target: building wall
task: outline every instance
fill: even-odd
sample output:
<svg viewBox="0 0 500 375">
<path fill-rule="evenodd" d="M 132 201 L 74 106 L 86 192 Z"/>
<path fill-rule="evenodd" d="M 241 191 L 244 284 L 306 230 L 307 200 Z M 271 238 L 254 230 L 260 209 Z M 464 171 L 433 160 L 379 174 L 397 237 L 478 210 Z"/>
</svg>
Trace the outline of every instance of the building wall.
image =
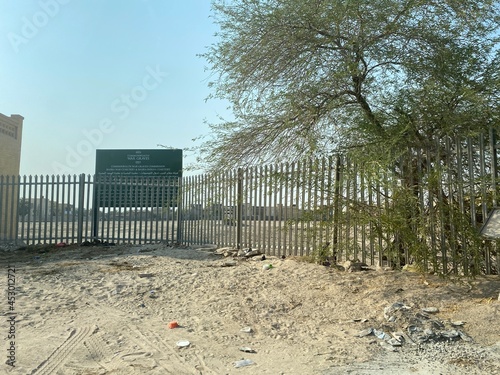
<svg viewBox="0 0 500 375">
<path fill-rule="evenodd" d="M 19 115 L 6 116 L 0 113 L 0 240 L 15 240 L 15 230 L 18 222 L 17 209 L 18 205 L 17 198 L 17 189 L 13 182 L 14 182 L 13 176 L 17 180 L 20 170 L 21 146 L 23 122 L 24 118 Z"/>
<path fill-rule="evenodd" d="M 23 117 L 19 115 L 6 116 L 0 113 L 0 175 L 12 175 L 16 176 L 19 175 L 20 166 L 21 148 Z"/>
</svg>

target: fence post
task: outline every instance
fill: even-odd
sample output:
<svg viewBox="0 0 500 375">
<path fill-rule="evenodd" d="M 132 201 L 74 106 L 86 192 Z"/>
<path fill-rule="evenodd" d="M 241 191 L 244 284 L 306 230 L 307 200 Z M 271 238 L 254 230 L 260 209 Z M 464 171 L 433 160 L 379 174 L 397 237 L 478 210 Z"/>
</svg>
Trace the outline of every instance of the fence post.
<svg viewBox="0 0 500 375">
<path fill-rule="evenodd" d="M 177 238 L 177 243 L 182 244 L 183 238 L 183 217 L 182 213 L 183 199 L 183 177 L 178 177 L 178 181 L 177 198 L 176 197 L 177 205 L 177 230 L 176 234 Z"/>
<path fill-rule="evenodd" d="M 100 194 L 99 189 L 99 184 L 98 179 L 102 179 L 96 173 L 93 177 L 93 193 L 92 202 L 93 200 L 92 209 L 92 237 L 93 241 L 98 239 L 99 222 L 99 198 L 98 194 Z"/>
<path fill-rule="evenodd" d="M 10 211 L 9 216 L 10 220 L 9 231 L 9 239 L 15 242 L 17 241 L 17 237 L 15 235 L 16 231 L 15 230 L 18 226 L 18 218 L 17 212 L 18 204 L 18 200 L 16 200 L 16 196 L 15 177 L 13 174 L 10 178 L 10 184 L 9 181 L 9 176 L 7 176 L 8 190 L 10 190 L 10 197 L 6 194 L 7 202 L 11 201 L 10 202 L 10 210 L 7 204 L 6 208 Z"/>
<path fill-rule="evenodd" d="M 496 131 L 492 126 L 490 129 L 490 147 L 492 160 L 491 164 L 492 184 L 492 202 L 494 207 L 497 206 L 497 188 L 496 190 L 498 173 L 497 168 L 497 148 L 498 148 L 496 136 Z"/>
<path fill-rule="evenodd" d="M 16 216 L 15 225 L 15 242 L 16 244 L 19 240 L 19 216 L 20 218 L 19 211 L 20 194 L 21 182 L 21 177 L 19 174 L 17 177 L 17 181 L 15 184 L 16 193 L 15 196 L 16 207 L 16 211 L 15 218 Z"/>
<path fill-rule="evenodd" d="M 238 168 L 237 183 L 237 240 L 237 250 L 241 249 L 242 243 L 242 234 L 243 202 L 243 172 L 242 168 Z"/>
<path fill-rule="evenodd" d="M 83 242 L 83 221 L 85 206 L 84 208 L 85 194 L 85 174 L 80 174 L 79 178 L 78 205 L 78 216 L 77 221 L 78 219 L 77 230 L 77 243 L 80 244 Z"/>
<path fill-rule="evenodd" d="M 339 251 L 338 246 L 339 229 L 340 191 L 341 166 L 341 158 L 340 154 L 337 154 L 336 159 L 335 171 L 334 194 L 334 202 L 333 219 L 334 223 L 333 228 L 333 232 L 332 247 L 334 260 L 335 264 L 337 262 L 338 252 Z"/>
</svg>

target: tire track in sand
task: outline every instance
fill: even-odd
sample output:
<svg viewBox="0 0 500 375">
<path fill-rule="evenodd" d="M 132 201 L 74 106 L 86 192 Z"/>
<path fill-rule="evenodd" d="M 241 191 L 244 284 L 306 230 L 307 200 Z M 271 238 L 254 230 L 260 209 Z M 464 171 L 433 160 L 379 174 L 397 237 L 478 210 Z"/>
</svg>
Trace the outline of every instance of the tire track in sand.
<svg viewBox="0 0 500 375">
<path fill-rule="evenodd" d="M 35 374 L 38 375 L 48 375 L 55 374 L 65 363 L 73 353 L 82 343 L 86 338 L 96 332 L 96 327 L 86 326 L 88 327 L 81 327 L 73 329 L 67 339 L 59 346 L 29 374 L 31 375 Z"/>
<path fill-rule="evenodd" d="M 162 337 L 153 331 L 146 329 L 140 329 L 135 326 L 128 325 L 129 332 L 134 332 L 140 339 L 142 343 L 146 342 L 159 353 L 169 353 L 168 358 L 161 359 L 168 362 L 169 365 L 167 369 L 170 371 L 175 371 L 174 373 L 201 375 L 217 374 L 218 373 L 209 368 L 201 356 L 193 352 L 193 354 L 199 362 L 199 365 L 194 365 L 188 362 L 188 360 L 180 355 L 176 349 L 164 341 Z M 175 364 L 172 360 L 172 357 L 176 359 Z"/>
<path fill-rule="evenodd" d="M 101 333 L 100 335 L 92 335 L 85 339 L 84 344 L 90 355 L 93 361 L 97 363 L 99 366 L 107 371 L 111 371 L 116 369 L 120 367 L 123 362 L 119 359 L 118 354 L 113 355 L 104 340 Z"/>
<path fill-rule="evenodd" d="M 139 329 L 137 326 L 128 324 L 128 337 L 138 345 L 146 349 L 145 344 L 153 349 L 160 354 L 170 353 L 170 356 L 159 359 L 159 365 L 169 373 L 182 374 L 187 374 L 200 375 L 201 373 L 196 367 L 188 363 L 186 359 L 179 355 L 176 350 L 166 343 L 154 332 L 147 330 Z M 132 337 L 131 333 L 135 333 L 136 337 Z M 153 336 L 156 340 L 156 342 L 151 339 Z M 160 362 L 166 362 L 164 364 Z"/>
<path fill-rule="evenodd" d="M 202 375 L 216 374 L 216 372 L 209 370 L 203 360 L 196 355 L 202 366 L 190 364 L 187 360 L 178 354 L 177 350 L 167 343 L 164 342 L 161 337 L 152 331 L 148 330 L 144 331 L 143 327 L 139 327 L 129 322 L 130 317 L 126 312 L 111 306 L 104 305 L 93 301 L 89 305 L 100 314 L 111 316 L 124 323 L 121 333 L 141 349 L 138 351 L 134 351 L 127 353 L 121 353 L 119 357 L 122 362 L 126 358 L 137 356 L 138 358 L 143 357 L 148 353 L 152 352 L 156 352 L 157 356 L 149 357 L 160 367 L 167 373 L 178 374 L 185 374 Z M 104 365 L 100 361 L 99 365 Z M 153 337 L 156 342 L 152 341 Z M 168 353 L 171 355 L 164 355 Z M 201 367 L 203 371 L 198 368 Z"/>
</svg>

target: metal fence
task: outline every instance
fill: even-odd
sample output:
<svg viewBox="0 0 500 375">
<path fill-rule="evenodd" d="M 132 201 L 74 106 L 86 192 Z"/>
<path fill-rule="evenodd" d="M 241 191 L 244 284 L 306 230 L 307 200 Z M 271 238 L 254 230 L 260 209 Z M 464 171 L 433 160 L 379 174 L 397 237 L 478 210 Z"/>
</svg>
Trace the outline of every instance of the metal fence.
<svg viewBox="0 0 500 375">
<path fill-rule="evenodd" d="M 496 148 L 484 146 L 489 139 L 482 137 L 464 141 L 439 140 L 428 150 L 408 150 L 392 168 L 380 168 L 378 163 L 355 164 L 348 156 L 337 156 L 333 158 L 228 171 L 217 174 L 184 178 L 183 238 L 186 242 L 200 244 L 211 242 L 224 246 L 235 246 L 260 250 L 273 255 L 313 255 L 317 260 L 340 263 L 346 260 L 357 260 L 373 265 L 402 266 L 416 262 L 424 269 L 443 274 L 458 273 L 477 273 L 496 274 L 500 265 L 496 241 L 481 237 L 480 230 L 489 213 L 497 204 Z M 443 150 L 437 154 L 431 150 Z"/>
<path fill-rule="evenodd" d="M 496 240 L 480 237 L 480 230 L 488 215 L 497 204 L 497 151 L 495 135 L 491 133 L 465 139 L 431 139 L 425 148 L 410 149 L 400 155 L 396 162 L 388 166 L 370 160 L 356 164 L 345 154 L 326 159 L 255 167 L 176 179 L 123 178 L 111 180 L 97 179 L 93 176 L 0 177 L 0 239 L 20 241 L 30 244 L 66 242 L 101 241 L 138 243 L 161 242 L 192 244 L 211 244 L 257 249 L 272 255 L 307 255 L 331 262 L 357 259 L 368 264 L 390 265 L 419 264 L 425 269 L 441 273 L 476 273 L 497 274 L 500 267 Z"/>
<path fill-rule="evenodd" d="M 176 200 L 179 191 L 180 179 L 159 179 L 129 178 L 107 179 L 83 174 L 70 176 L 28 176 L 20 177 L 0 176 L 0 241 L 14 241 L 28 244 L 51 243 L 80 243 L 88 241 L 144 243 L 149 242 L 178 242 L 180 228 L 178 219 L 179 211 Z"/>
</svg>

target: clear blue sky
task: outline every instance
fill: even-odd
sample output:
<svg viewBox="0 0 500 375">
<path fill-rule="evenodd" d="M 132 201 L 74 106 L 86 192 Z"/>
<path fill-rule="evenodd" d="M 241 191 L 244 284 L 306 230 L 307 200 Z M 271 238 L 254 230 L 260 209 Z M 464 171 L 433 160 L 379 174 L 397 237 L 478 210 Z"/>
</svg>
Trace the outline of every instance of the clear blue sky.
<svg viewBox="0 0 500 375">
<path fill-rule="evenodd" d="M 183 149 L 194 145 L 192 139 L 209 131 L 203 120 L 215 121 L 218 114 L 228 117 L 225 103 L 205 99 L 210 92 L 207 86 L 210 73 L 205 70 L 206 60 L 197 56 L 215 41 L 216 26 L 210 16 L 210 0 L 0 0 L 0 112 L 6 115 L 17 114 L 24 116 L 21 170 L 22 175 L 94 173 L 95 149 L 158 149 L 157 144 Z M 188 156 L 185 160 L 185 166 L 194 159 Z"/>
</svg>

